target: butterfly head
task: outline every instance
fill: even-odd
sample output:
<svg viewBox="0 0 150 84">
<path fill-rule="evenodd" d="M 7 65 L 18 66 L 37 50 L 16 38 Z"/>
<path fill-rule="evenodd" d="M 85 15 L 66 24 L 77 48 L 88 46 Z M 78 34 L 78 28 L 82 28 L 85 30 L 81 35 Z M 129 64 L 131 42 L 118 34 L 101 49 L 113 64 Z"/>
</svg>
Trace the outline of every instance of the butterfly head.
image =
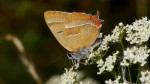
<svg viewBox="0 0 150 84">
<path fill-rule="evenodd" d="M 82 48 L 77 52 L 69 52 L 68 50 L 67 54 L 68 58 L 74 60 L 76 60 L 78 62 L 82 59 L 86 59 L 86 57 L 90 54 L 89 50 L 92 48 L 89 47 L 87 48 Z"/>
</svg>

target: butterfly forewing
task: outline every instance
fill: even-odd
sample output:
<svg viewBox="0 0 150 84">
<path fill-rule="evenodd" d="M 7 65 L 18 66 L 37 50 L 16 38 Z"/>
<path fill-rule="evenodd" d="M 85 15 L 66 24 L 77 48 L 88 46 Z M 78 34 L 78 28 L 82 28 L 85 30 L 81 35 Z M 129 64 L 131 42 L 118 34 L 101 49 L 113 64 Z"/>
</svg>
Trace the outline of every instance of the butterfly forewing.
<svg viewBox="0 0 150 84">
<path fill-rule="evenodd" d="M 51 11 L 46 11 L 44 14 L 44 16 L 47 24 L 48 22 L 49 24 L 53 23 L 51 24 L 59 22 L 60 23 L 64 23 L 67 19 L 67 13 L 63 12 L 59 12 L 59 13 L 54 11 L 50 12 Z"/>
<path fill-rule="evenodd" d="M 98 29 L 94 23 L 93 25 L 93 22 L 88 19 L 92 16 L 90 14 L 78 13 L 71 13 L 55 11 L 48 11 L 44 13 L 44 16 L 47 24 L 49 28 L 56 38 L 61 45 L 69 51 L 74 52 L 80 51 L 79 50 L 79 49 L 88 47 L 94 42 L 98 35 Z"/>
</svg>

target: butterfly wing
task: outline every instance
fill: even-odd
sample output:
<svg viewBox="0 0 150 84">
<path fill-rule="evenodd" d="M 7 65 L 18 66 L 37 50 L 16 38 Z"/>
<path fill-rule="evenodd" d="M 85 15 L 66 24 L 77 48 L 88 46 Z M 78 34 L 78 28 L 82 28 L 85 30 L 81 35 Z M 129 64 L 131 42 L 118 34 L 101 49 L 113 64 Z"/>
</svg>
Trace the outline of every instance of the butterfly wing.
<svg viewBox="0 0 150 84">
<path fill-rule="evenodd" d="M 92 16 L 88 14 L 78 13 L 71 13 L 55 11 L 48 11 L 44 13 L 44 16 L 47 24 L 49 28 L 60 44 L 69 51 L 73 52 L 77 52 L 80 48 L 84 48 L 89 46 L 94 42 L 97 37 L 98 33 L 98 28 L 89 21 L 89 18 Z"/>
</svg>

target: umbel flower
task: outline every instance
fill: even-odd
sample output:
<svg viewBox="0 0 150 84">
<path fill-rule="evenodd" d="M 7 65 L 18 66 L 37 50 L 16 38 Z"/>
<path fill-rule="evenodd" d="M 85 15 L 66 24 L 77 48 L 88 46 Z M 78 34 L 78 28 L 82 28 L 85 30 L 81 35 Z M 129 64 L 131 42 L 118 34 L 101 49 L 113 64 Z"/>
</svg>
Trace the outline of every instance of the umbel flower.
<svg viewBox="0 0 150 84">
<path fill-rule="evenodd" d="M 128 49 L 124 51 L 124 55 L 123 60 L 121 63 L 122 66 L 130 66 L 128 65 L 133 64 L 140 63 L 142 67 L 143 66 L 147 63 L 146 59 L 148 58 L 150 51 L 150 49 L 147 49 L 147 46 L 142 47 L 138 47 L 134 46 L 130 48 L 126 48 Z"/>
<path fill-rule="evenodd" d="M 112 43 L 118 42 L 119 40 L 120 35 L 122 34 L 125 28 L 123 24 L 124 23 L 119 23 L 119 25 L 114 27 L 116 28 L 114 30 L 113 28 L 112 34 L 105 35 L 103 40 L 102 41 L 101 46 L 100 44 L 99 50 L 105 50 L 109 49 L 108 43 L 109 45 L 110 41 Z"/>
<path fill-rule="evenodd" d="M 61 84 L 73 84 L 75 81 L 75 77 L 77 76 L 77 72 L 73 71 L 73 67 L 68 70 L 66 67 L 65 70 L 66 71 L 61 77 Z"/>
<path fill-rule="evenodd" d="M 113 81 L 110 79 L 105 81 L 106 84 L 119 84 L 119 80 L 121 79 L 121 76 L 119 76 Z"/>
<path fill-rule="evenodd" d="M 117 26 L 115 26 L 115 28 L 112 32 L 112 34 L 105 35 L 103 39 L 102 40 L 101 44 L 98 48 L 98 49 L 94 51 L 92 50 L 90 51 L 92 51 L 90 55 L 87 57 L 89 59 L 85 61 L 87 62 L 85 63 L 90 62 L 88 61 L 96 57 L 97 56 L 99 57 L 97 58 L 102 58 L 103 56 L 107 51 L 110 47 L 107 45 L 110 43 L 114 43 L 119 42 L 120 37 L 123 32 L 124 32 L 124 28 L 125 28 L 123 24 L 124 23 L 119 23 L 119 25 Z"/>
<path fill-rule="evenodd" d="M 112 56 L 109 56 L 107 57 L 105 62 L 101 59 L 97 61 L 97 67 L 99 68 L 99 72 L 96 73 L 99 74 L 100 74 L 104 71 L 110 71 L 108 72 L 112 71 L 112 70 L 114 67 L 114 65 L 116 61 L 117 55 L 119 52 L 120 51 L 116 51 L 115 54 L 114 52 Z"/>
<path fill-rule="evenodd" d="M 137 20 L 131 25 L 128 25 L 125 27 L 126 31 L 126 36 L 127 34 L 126 40 L 130 42 L 130 44 L 142 44 L 144 42 L 148 41 L 150 37 L 150 20 L 146 19 L 148 18 L 146 17 L 141 18 L 143 19 Z"/>
<path fill-rule="evenodd" d="M 141 74 L 140 80 L 142 84 L 150 84 L 150 71 L 146 70 L 147 71 L 142 71 Z"/>
<path fill-rule="evenodd" d="M 60 81 L 55 84 L 97 84 L 99 83 L 95 80 L 89 77 L 85 78 L 83 73 L 81 72 L 80 71 L 77 75 L 77 72 L 73 70 L 76 69 L 72 67 L 72 68 L 69 69 L 65 68 L 65 74 L 64 72 L 62 76 L 61 74 L 61 81 Z M 50 84 L 52 83 L 48 83 L 46 84 Z M 58 78 L 57 77 L 57 79 L 58 79 Z M 82 79 L 82 80 L 81 81 L 81 79 Z"/>
<path fill-rule="evenodd" d="M 121 79 L 121 76 L 119 76 L 114 81 L 110 79 L 105 81 L 105 84 L 132 84 L 132 83 L 130 83 L 126 81 L 120 82 Z M 133 84 L 135 84 L 133 83 Z"/>
<path fill-rule="evenodd" d="M 150 20 L 147 19 L 147 17 L 143 17 L 142 19 L 137 20 L 130 25 L 126 25 L 126 27 L 123 23 L 119 23 L 119 25 L 114 28 L 111 34 L 105 35 L 102 40 L 100 46 L 96 47 L 96 51 L 95 49 L 91 49 L 91 53 L 87 58 L 85 61 L 85 64 L 97 64 L 98 71 L 97 74 L 100 75 L 105 71 L 110 72 L 113 70 L 114 73 L 118 73 L 117 72 L 114 68 L 115 66 L 113 65 L 117 64 L 119 64 L 115 62 L 119 62 L 121 70 L 121 76 L 116 77 L 118 74 L 115 75 L 115 79 L 116 78 L 114 81 L 110 79 L 105 81 L 106 84 L 129 84 L 133 81 L 129 80 L 131 81 L 127 80 L 132 78 L 128 77 L 130 78 L 125 78 L 128 76 L 124 75 L 128 73 L 130 74 L 130 70 L 126 70 L 126 66 L 131 66 L 134 64 L 140 64 L 140 67 L 142 66 L 143 67 L 147 62 L 147 60 L 149 56 L 150 50 L 147 46 L 146 42 L 149 40 L 150 36 Z M 73 68 L 69 69 L 64 69 L 67 71 L 61 76 L 62 84 L 71 84 L 77 82 L 74 80 L 76 80 L 75 78 L 77 74 L 77 73 L 73 71 Z M 136 76 L 137 80 L 141 80 L 139 82 L 141 81 L 141 84 L 150 84 L 150 71 L 142 71 L 141 74 L 141 76 L 137 77 Z M 112 49 L 111 51 L 113 51 L 113 46 L 109 46 L 114 44 L 121 46 L 122 49 L 113 53 L 113 54 L 106 57 L 107 53 L 108 54 L 110 53 L 106 52 Z M 129 42 L 130 47 L 127 46 L 129 45 L 124 45 L 122 41 L 124 41 L 124 39 L 128 42 Z M 81 81 L 78 83 L 83 84 L 87 84 L 90 82 L 83 82 Z M 142 70 L 141 69 L 141 68 L 138 69 Z M 115 49 L 116 50 L 117 46 Z M 118 56 L 121 55 L 123 56 Z M 124 53 L 121 53 L 122 52 Z"/>
</svg>

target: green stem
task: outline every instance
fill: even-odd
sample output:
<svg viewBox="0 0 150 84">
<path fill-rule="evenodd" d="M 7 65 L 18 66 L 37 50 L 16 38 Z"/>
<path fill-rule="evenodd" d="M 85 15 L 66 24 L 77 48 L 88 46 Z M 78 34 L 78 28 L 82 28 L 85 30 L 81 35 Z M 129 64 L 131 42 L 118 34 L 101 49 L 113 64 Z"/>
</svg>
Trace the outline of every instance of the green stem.
<svg viewBox="0 0 150 84">
<path fill-rule="evenodd" d="M 105 56 L 108 50 L 108 48 L 103 55 L 102 58 Z"/>
<path fill-rule="evenodd" d="M 124 52 L 124 47 L 122 41 L 120 41 L 121 46 Z"/>
<path fill-rule="evenodd" d="M 139 82 L 139 75 L 140 71 L 139 70 L 137 77 L 136 84 L 140 83 Z"/>
<path fill-rule="evenodd" d="M 127 69 L 128 69 L 129 79 L 131 83 L 132 83 L 130 70 L 128 66 Z"/>
<path fill-rule="evenodd" d="M 122 66 L 122 72 L 123 80 L 126 81 L 126 67 L 124 66 Z M 131 77 L 130 71 L 128 66 L 127 68 L 128 70 L 128 74 L 130 82 L 132 82 Z M 120 43 L 123 50 L 124 52 L 125 48 L 124 50 L 124 46 L 122 42 L 123 41 L 118 42 Z"/>
<path fill-rule="evenodd" d="M 141 67 L 139 65 L 138 73 L 136 81 L 136 84 L 139 84 L 139 80 L 141 69 Z"/>
<path fill-rule="evenodd" d="M 118 75 L 115 70 L 112 70 L 111 74 L 115 77 L 113 78 L 117 78 Z"/>
<path fill-rule="evenodd" d="M 123 66 L 121 68 L 123 81 L 126 81 L 126 68 L 127 67 Z"/>
</svg>

